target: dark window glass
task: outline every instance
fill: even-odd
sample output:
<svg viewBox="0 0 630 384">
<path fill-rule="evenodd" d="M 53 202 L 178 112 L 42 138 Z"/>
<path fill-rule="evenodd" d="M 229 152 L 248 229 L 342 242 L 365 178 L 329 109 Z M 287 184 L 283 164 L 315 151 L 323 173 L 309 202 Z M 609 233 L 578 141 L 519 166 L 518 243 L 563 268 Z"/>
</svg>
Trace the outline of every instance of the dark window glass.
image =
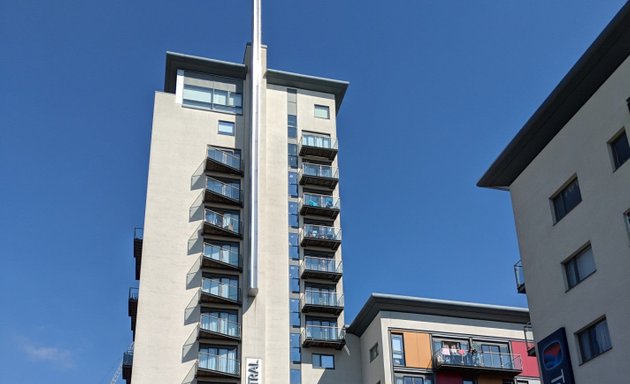
<svg viewBox="0 0 630 384">
<path fill-rule="evenodd" d="M 312 364 L 314 368 L 334 369 L 334 355 L 320 354 L 313 353 L 312 356 Z"/>
<path fill-rule="evenodd" d="M 290 267 L 289 265 L 290 281 L 290 286 L 291 292 L 295 293 L 299 293 L 300 291 L 299 274 L 299 268 L 300 267 L 291 265 Z"/>
<path fill-rule="evenodd" d="M 300 338 L 300 334 L 296 333 L 291 333 L 290 336 L 290 348 L 291 362 L 297 364 L 301 363 L 301 355 Z"/>
<path fill-rule="evenodd" d="M 288 115 L 288 137 L 291 138 L 297 138 L 297 116 L 293 115 Z"/>
<path fill-rule="evenodd" d="M 555 214 L 556 222 L 560 220 L 582 201 L 580 190 L 577 178 L 563 189 L 555 196 L 552 198 Z"/>
<path fill-rule="evenodd" d="M 290 323 L 292 327 L 300 327 L 301 325 L 300 308 L 300 303 L 299 299 L 290 299 Z"/>
<path fill-rule="evenodd" d="M 622 165 L 630 158 L 630 145 L 625 131 L 610 143 L 613 155 L 615 169 L 619 168 Z"/>
<path fill-rule="evenodd" d="M 298 174 L 295 172 L 289 172 L 288 175 L 288 185 L 289 183 L 288 192 L 289 196 L 294 197 L 298 197 Z"/>
<path fill-rule="evenodd" d="M 294 202 L 290 202 L 288 203 L 289 215 L 289 226 L 293 228 L 298 228 L 299 226 L 299 221 L 297 213 L 298 211 L 298 204 Z"/>
<path fill-rule="evenodd" d="M 370 361 L 371 362 L 378 357 L 379 353 L 378 347 L 378 343 L 377 343 L 370 349 L 369 353 Z"/>
<path fill-rule="evenodd" d="M 611 349 L 612 347 L 606 319 L 604 319 L 578 333 L 578 337 L 582 359 L 584 363 Z"/>
<path fill-rule="evenodd" d="M 568 287 L 571 288 L 575 286 L 596 271 L 592 249 L 590 246 L 578 254 L 565 263 L 565 271 L 567 278 Z"/>
<path fill-rule="evenodd" d="M 291 369 L 290 374 L 290 384 L 301 384 L 301 373 L 300 369 Z"/>
</svg>

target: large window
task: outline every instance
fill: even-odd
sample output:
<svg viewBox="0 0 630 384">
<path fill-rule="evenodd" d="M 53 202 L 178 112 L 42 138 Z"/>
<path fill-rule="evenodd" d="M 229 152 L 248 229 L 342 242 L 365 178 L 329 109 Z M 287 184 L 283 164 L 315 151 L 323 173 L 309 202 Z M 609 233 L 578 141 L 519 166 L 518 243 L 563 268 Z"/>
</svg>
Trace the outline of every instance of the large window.
<svg viewBox="0 0 630 384">
<path fill-rule="evenodd" d="M 551 198 L 553 204 L 556 222 L 560 221 L 565 216 L 582 201 L 580 190 L 577 177 L 571 181 L 562 189 Z"/>
<path fill-rule="evenodd" d="M 300 255 L 299 254 L 299 235 L 296 233 L 289 233 L 289 255 L 290 259 L 295 260 L 299 260 Z"/>
<path fill-rule="evenodd" d="M 288 146 L 288 164 L 290 168 L 298 169 L 298 155 L 297 144 L 293 144 L 289 143 Z"/>
<path fill-rule="evenodd" d="M 586 362 L 611 349 L 612 346 L 606 320 L 605 318 L 577 333 L 581 353 L 582 362 Z"/>
<path fill-rule="evenodd" d="M 288 193 L 290 197 L 298 197 L 298 173 L 296 172 L 288 172 Z"/>
<path fill-rule="evenodd" d="M 625 163 L 630 157 L 630 146 L 626 132 L 624 130 L 612 140 L 608 143 L 610 144 L 613 160 L 615 170 Z"/>
<path fill-rule="evenodd" d="M 572 288 L 596 271 L 593 253 L 591 246 L 584 249 L 564 263 L 564 267 L 566 275 L 568 288 Z"/>
<path fill-rule="evenodd" d="M 213 88 L 210 86 L 203 86 L 188 84 L 184 84 L 182 97 L 183 105 L 191 107 L 238 114 L 242 114 L 242 94 L 222 89 Z M 223 86 L 219 83 L 215 83 L 221 87 Z"/>
<path fill-rule="evenodd" d="M 291 333 L 290 336 L 290 348 L 291 362 L 296 364 L 300 364 L 301 362 L 301 355 L 300 338 L 300 334 L 298 333 Z"/>
<path fill-rule="evenodd" d="M 290 291 L 293 293 L 300 293 L 299 269 L 299 267 L 294 265 L 290 265 L 289 267 L 290 283 Z"/>
<path fill-rule="evenodd" d="M 395 380 L 395 384 L 432 384 L 432 379 L 428 376 L 420 376 L 400 375 L 396 375 Z M 465 380 L 463 384 L 466 384 Z"/>
<path fill-rule="evenodd" d="M 298 228 L 299 226 L 298 211 L 298 203 L 294 202 L 290 202 L 288 203 L 289 215 L 289 226 L 293 228 Z"/>
<path fill-rule="evenodd" d="M 291 369 L 290 372 L 290 384 L 301 384 L 301 373 L 300 369 Z"/>
<path fill-rule="evenodd" d="M 313 368 L 335 369 L 334 356 L 334 355 L 323 354 L 313 353 L 312 356 L 312 364 Z"/>
<path fill-rule="evenodd" d="M 314 116 L 318 118 L 329 119 L 330 115 L 329 108 L 328 106 L 319 105 L 315 105 L 314 108 Z"/>
<path fill-rule="evenodd" d="M 291 326 L 295 328 L 299 328 L 301 325 L 300 307 L 300 303 L 299 299 L 295 299 L 291 298 L 290 301 L 290 322 Z"/>
<path fill-rule="evenodd" d="M 288 117 L 288 138 L 293 138 L 293 139 L 297 138 L 297 117 L 298 116 L 289 114 Z"/>
<path fill-rule="evenodd" d="M 400 334 L 391 334 L 392 356 L 393 364 L 396 366 L 405 366 L 404 349 L 403 336 Z"/>
</svg>

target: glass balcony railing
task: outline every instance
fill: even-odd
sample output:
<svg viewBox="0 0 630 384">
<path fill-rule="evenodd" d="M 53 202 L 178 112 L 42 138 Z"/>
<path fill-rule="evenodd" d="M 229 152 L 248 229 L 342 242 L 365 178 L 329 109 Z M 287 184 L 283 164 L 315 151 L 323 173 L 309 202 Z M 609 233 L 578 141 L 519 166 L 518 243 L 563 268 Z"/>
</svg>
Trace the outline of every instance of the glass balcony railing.
<svg viewBox="0 0 630 384">
<path fill-rule="evenodd" d="M 323 240 L 337 241 L 341 241 L 341 229 L 338 228 L 319 225 L 305 224 L 303 228 L 302 233 L 303 238 Z"/>
<path fill-rule="evenodd" d="M 139 289 L 133 287 L 129 289 L 129 301 L 132 302 L 137 302 L 138 300 L 138 295 Z"/>
<path fill-rule="evenodd" d="M 204 369 L 224 373 L 231 375 L 240 375 L 240 363 L 238 359 L 230 357 L 229 355 L 220 355 L 199 351 L 199 360 L 198 367 Z"/>
<path fill-rule="evenodd" d="M 303 304 L 306 305 L 322 306 L 329 307 L 343 307 L 343 295 L 339 295 L 335 292 L 317 291 L 310 290 L 306 290 L 303 296 Z"/>
<path fill-rule="evenodd" d="M 345 334 L 345 329 L 337 327 L 329 326 L 320 326 L 306 325 L 303 331 L 303 339 L 310 339 L 322 341 L 329 341 L 333 342 L 340 341 L 344 340 Z"/>
<path fill-rule="evenodd" d="M 340 199 L 332 196 L 309 193 L 304 193 L 301 201 L 303 206 L 310 207 L 330 209 L 340 209 Z"/>
<path fill-rule="evenodd" d="M 134 240 L 143 240 L 143 228 L 137 227 L 135 228 L 134 229 Z"/>
<path fill-rule="evenodd" d="M 240 290 L 238 286 L 238 281 L 234 279 L 222 278 L 207 278 L 203 277 L 202 280 L 202 292 L 215 296 L 224 298 L 233 301 L 240 301 Z"/>
<path fill-rule="evenodd" d="M 133 358 L 134 352 L 133 350 L 129 350 L 123 353 L 123 366 L 126 366 L 131 367 L 133 363 Z"/>
<path fill-rule="evenodd" d="M 241 171 L 241 161 L 240 157 L 232 153 L 225 151 L 219 149 L 214 147 L 208 147 L 208 158 L 215 161 L 225 165 L 236 170 Z"/>
<path fill-rule="evenodd" d="M 206 187 L 208 190 L 235 201 L 240 201 L 240 187 L 230 184 L 225 183 L 219 180 L 207 176 Z"/>
<path fill-rule="evenodd" d="M 309 163 L 303 163 L 302 174 L 306 176 L 310 176 L 326 178 L 338 178 L 338 170 L 328 165 L 324 165 Z"/>
<path fill-rule="evenodd" d="M 240 233 L 240 223 L 238 215 L 230 214 L 221 214 L 217 212 L 213 211 L 209 209 L 205 209 L 204 221 L 209 224 L 235 233 Z"/>
<path fill-rule="evenodd" d="M 232 265 L 236 267 L 240 266 L 240 260 L 239 253 L 237 249 L 233 247 L 224 247 L 206 243 L 203 243 L 203 256 L 206 258 L 218 261 L 224 263 Z"/>
<path fill-rule="evenodd" d="M 532 326 L 530 322 L 523 326 L 524 340 L 527 348 L 528 356 L 536 356 L 536 351 L 535 344 L 533 336 L 533 330 Z"/>
<path fill-rule="evenodd" d="M 513 354 L 505 352 L 490 352 L 472 351 L 458 350 L 454 353 L 452 349 L 446 348 L 442 348 L 434 354 L 435 367 L 439 368 L 443 366 L 448 366 L 479 369 L 496 370 L 501 370 L 522 371 L 522 360 L 520 355 Z"/>
<path fill-rule="evenodd" d="M 342 262 L 338 261 L 333 258 L 323 258 L 317 257 L 305 256 L 302 262 L 302 269 L 304 270 L 317 272 L 336 273 L 342 273 Z"/>
<path fill-rule="evenodd" d="M 302 146 L 305 146 L 326 149 L 337 149 L 337 141 L 332 139 L 329 137 L 320 135 L 308 134 L 303 134 L 300 142 Z"/>
<path fill-rule="evenodd" d="M 200 328 L 206 331 L 217 333 L 234 337 L 241 337 L 241 327 L 238 322 L 230 321 L 227 319 L 218 317 L 218 316 L 205 313 L 201 313 Z"/>
<path fill-rule="evenodd" d="M 525 280 L 522 263 L 520 259 L 514 266 L 514 270 L 516 282 L 517 289 L 518 293 L 525 293 Z"/>
</svg>

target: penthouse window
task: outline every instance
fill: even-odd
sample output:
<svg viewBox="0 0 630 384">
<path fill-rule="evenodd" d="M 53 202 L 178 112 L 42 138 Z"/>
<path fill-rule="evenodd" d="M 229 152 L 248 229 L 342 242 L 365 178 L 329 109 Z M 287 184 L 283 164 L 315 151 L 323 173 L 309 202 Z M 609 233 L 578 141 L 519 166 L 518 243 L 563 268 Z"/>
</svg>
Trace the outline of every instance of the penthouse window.
<svg viewBox="0 0 630 384">
<path fill-rule="evenodd" d="M 582 360 L 582 362 L 586 362 L 611 349 L 612 346 L 606 319 L 604 318 L 591 325 L 579 332 L 577 334 Z"/>
<path fill-rule="evenodd" d="M 609 143 L 613 160 L 614 168 L 615 170 L 622 166 L 630 157 L 630 146 L 626 132 L 622 129 L 621 133 L 617 134 Z"/>
<path fill-rule="evenodd" d="M 564 267 L 567 280 L 567 284 L 569 289 L 574 287 L 595 272 L 596 270 L 593 253 L 591 246 L 588 246 L 579 252 L 564 263 Z"/>
<path fill-rule="evenodd" d="M 392 358 L 394 366 L 405 366 L 404 349 L 403 336 L 400 334 L 391 334 Z"/>
<path fill-rule="evenodd" d="M 207 74 L 186 71 L 184 74 L 184 80 L 182 96 L 182 103 L 184 106 L 215 111 L 236 114 L 242 114 L 242 81 L 235 79 L 224 78 Z"/>
<path fill-rule="evenodd" d="M 578 205 L 582 200 L 581 194 L 577 177 L 575 177 L 559 191 L 551 197 L 555 216 L 555 222 L 559 221 Z"/>
</svg>

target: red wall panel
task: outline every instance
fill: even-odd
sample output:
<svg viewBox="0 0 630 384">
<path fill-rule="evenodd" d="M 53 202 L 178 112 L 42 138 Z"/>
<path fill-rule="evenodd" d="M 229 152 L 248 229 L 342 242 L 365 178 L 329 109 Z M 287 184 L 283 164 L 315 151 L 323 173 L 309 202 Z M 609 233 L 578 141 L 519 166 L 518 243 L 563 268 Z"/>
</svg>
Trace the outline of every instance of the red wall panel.
<svg viewBox="0 0 630 384">
<path fill-rule="evenodd" d="M 436 376 L 437 382 L 436 380 L 436 384 L 462 384 L 463 382 L 463 376 L 460 374 L 444 372 L 438 372 Z"/>
<path fill-rule="evenodd" d="M 523 372 L 518 376 L 540 377 L 540 373 L 537 359 L 534 355 L 533 357 L 528 356 L 526 343 L 523 341 L 512 341 L 511 343 L 512 353 L 520 355 L 523 363 Z"/>
</svg>

